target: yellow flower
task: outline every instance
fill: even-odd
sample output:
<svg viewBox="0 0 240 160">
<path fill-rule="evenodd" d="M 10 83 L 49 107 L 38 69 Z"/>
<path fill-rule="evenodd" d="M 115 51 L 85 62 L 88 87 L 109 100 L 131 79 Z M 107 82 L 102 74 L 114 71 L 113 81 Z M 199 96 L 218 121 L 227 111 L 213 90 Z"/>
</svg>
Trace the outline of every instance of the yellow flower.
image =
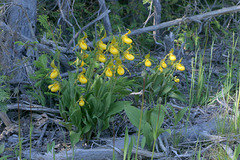
<svg viewBox="0 0 240 160">
<path fill-rule="evenodd" d="M 158 69 L 160 72 L 161 74 L 163 72 L 163 68 L 160 66 Z"/>
<path fill-rule="evenodd" d="M 106 50 L 107 46 L 108 45 L 104 44 L 101 40 L 99 43 L 99 48 L 103 50 Z"/>
<path fill-rule="evenodd" d="M 118 49 L 113 46 L 111 46 L 110 49 L 110 53 L 114 54 L 112 55 L 117 55 L 119 53 Z"/>
<path fill-rule="evenodd" d="M 179 80 L 175 75 L 174 80 L 177 84 L 178 83 L 180 82 L 180 78 Z"/>
<path fill-rule="evenodd" d="M 150 60 L 148 59 L 145 60 L 145 65 L 146 67 L 150 67 L 152 65 Z"/>
<path fill-rule="evenodd" d="M 132 41 L 128 36 L 124 35 L 122 37 L 122 41 L 127 44 L 131 44 L 132 42 Z"/>
<path fill-rule="evenodd" d="M 131 33 L 130 29 L 127 33 L 122 36 L 122 41 L 127 44 L 131 44 L 132 42 L 132 41 L 127 35 Z"/>
<path fill-rule="evenodd" d="M 85 105 L 84 99 L 85 98 L 81 97 L 79 102 L 79 106 L 81 106 L 81 107 Z"/>
<path fill-rule="evenodd" d="M 130 60 L 130 61 L 134 60 L 135 56 L 134 58 L 134 55 L 130 54 L 129 51 L 125 51 L 124 54 L 125 59 Z"/>
<path fill-rule="evenodd" d="M 84 53 L 83 57 L 84 59 L 88 58 L 89 55 L 86 53 Z"/>
<path fill-rule="evenodd" d="M 86 50 L 88 46 L 87 45 L 85 41 L 86 40 L 81 39 L 83 40 L 80 40 L 78 46 L 79 44 L 79 46 L 82 50 Z"/>
<path fill-rule="evenodd" d="M 167 65 L 164 60 L 163 62 L 162 60 L 162 64 L 161 64 L 163 68 L 167 68 Z"/>
<path fill-rule="evenodd" d="M 170 53 L 169 58 L 171 61 L 175 61 L 176 60 L 176 56 L 174 54 Z"/>
<path fill-rule="evenodd" d="M 180 71 L 184 71 L 185 69 L 185 68 L 182 64 L 178 63 L 177 62 L 176 69 Z"/>
<path fill-rule="evenodd" d="M 123 75 L 125 73 L 124 68 L 120 65 L 119 64 L 117 71 L 117 72 L 119 75 Z"/>
<path fill-rule="evenodd" d="M 59 74 L 58 68 L 57 70 L 55 67 L 50 75 L 50 78 L 53 79 L 55 79 Z"/>
<path fill-rule="evenodd" d="M 108 77 L 112 77 L 113 74 L 110 68 L 108 67 L 105 73 L 106 76 Z"/>
<path fill-rule="evenodd" d="M 87 39 L 87 35 L 84 31 L 84 37 L 79 40 L 77 45 L 75 46 L 73 50 L 75 50 L 76 46 L 79 46 L 82 50 L 86 50 L 88 47 L 88 46 L 85 41 L 86 37 Z"/>
<path fill-rule="evenodd" d="M 84 60 L 83 62 L 82 60 L 80 67 L 83 67 L 85 64 Z"/>
<path fill-rule="evenodd" d="M 60 86 L 58 82 L 55 83 L 48 86 L 48 87 L 51 91 L 52 92 L 57 92 L 60 88 Z"/>
<path fill-rule="evenodd" d="M 86 84 L 88 81 L 86 77 L 85 77 L 83 73 L 80 73 L 79 77 L 78 75 L 78 80 L 79 80 L 81 84 Z"/>
<path fill-rule="evenodd" d="M 106 61 L 106 58 L 104 54 L 100 54 L 98 57 L 98 60 L 103 63 L 107 62 Z"/>
<path fill-rule="evenodd" d="M 51 64 L 50 64 L 52 68 L 57 68 L 54 62 L 54 60 L 52 60 Z"/>
</svg>

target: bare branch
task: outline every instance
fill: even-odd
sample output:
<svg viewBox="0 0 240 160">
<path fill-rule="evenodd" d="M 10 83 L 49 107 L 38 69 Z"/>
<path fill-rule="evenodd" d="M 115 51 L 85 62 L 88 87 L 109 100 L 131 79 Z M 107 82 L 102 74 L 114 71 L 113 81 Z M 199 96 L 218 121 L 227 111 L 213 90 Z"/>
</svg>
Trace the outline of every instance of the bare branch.
<svg viewBox="0 0 240 160">
<path fill-rule="evenodd" d="M 69 42 L 69 45 L 70 47 L 73 42 L 73 40 L 75 40 L 79 35 L 79 34 L 92 25 L 103 18 L 109 13 L 110 13 L 110 10 L 107 10 L 105 11 L 98 17 L 94 20 L 89 23 L 85 26 L 79 31 L 77 32 L 73 39 Z M 91 45 L 89 46 L 92 46 L 92 42 Z"/>
<path fill-rule="evenodd" d="M 181 18 L 174 20 L 162 23 L 158 25 L 151 26 L 139 29 L 132 31 L 133 32 L 129 35 L 136 35 L 156 30 L 161 29 L 175 25 L 178 25 L 179 23 L 188 22 L 196 21 L 200 21 L 207 18 L 210 18 L 225 14 L 236 12 L 240 11 L 240 6 L 232 6 L 234 7 L 230 7 L 217 10 L 201 14 L 189 17 Z"/>
</svg>

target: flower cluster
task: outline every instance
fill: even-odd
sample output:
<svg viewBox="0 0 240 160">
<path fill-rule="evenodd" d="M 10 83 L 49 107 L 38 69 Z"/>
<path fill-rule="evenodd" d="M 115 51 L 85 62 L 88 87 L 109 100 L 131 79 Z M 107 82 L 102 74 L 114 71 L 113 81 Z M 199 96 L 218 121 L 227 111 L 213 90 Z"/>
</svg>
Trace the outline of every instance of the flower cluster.
<svg viewBox="0 0 240 160">
<path fill-rule="evenodd" d="M 102 72 L 100 76 L 104 75 L 109 78 L 119 76 L 125 75 L 125 70 L 130 74 L 129 70 L 124 66 L 123 61 L 134 61 L 135 57 L 132 51 L 132 46 L 133 40 L 127 36 L 131 33 L 130 29 L 128 32 L 120 37 L 113 36 L 111 41 L 107 44 L 103 43 L 103 39 L 106 38 L 106 32 L 104 35 L 99 41 L 95 43 L 94 49 L 92 52 L 86 42 L 87 35 L 84 31 L 84 37 L 80 38 L 77 44 L 74 48 L 76 51 L 76 60 L 70 64 L 75 65 L 77 69 L 76 82 L 82 85 L 88 84 L 93 75 L 94 66 L 87 69 L 91 68 L 86 77 L 87 70 L 83 67 L 88 65 L 84 62 L 89 62 L 89 66 L 93 66 L 96 64 L 101 63 L 103 67 Z M 184 71 L 185 67 L 181 64 L 182 58 L 178 62 L 176 58 L 177 57 L 173 54 L 174 50 L 172 48 L 168 55 L 166 55 L 164 59 L 162 59 L 157 67 L 158 71 L 161 73 L 170 66 L 175 70 Z M 47 87 L 53 92 L 56 92 L 60 90 L 60 83 L 55 79 L 60 76 L 59 69 L 54 65 L 54 59 L 51 63 L 52 69 L 53 67 L 50 77 L 55 82 Z M 145 59 L 140 63 L 144 63 L 146 67 L 151 67 L 153 61 L 150 57 L 150 54 L 146 54 Z M 82 95 L 77 101 L 80 107 L 85 105 L 84 95 Z M 177 84 L 180 80 L 176 76 L 173 79 Z"/>
<path fill-rule="evenodd" d="M 128 69 L 124 66 L 122 62 L 126 60 L 130 61 L 134 60 L 135 57 L 134 56 L 132 52 L 131 54 L 132 44 L 132 39 L 130 39 L 127 35 L 131 33 L 130 29 L 127 33 L 121 36 L 121 40 L 119 40 L 114 36 L 109 44 L 104 44 L 102 40 L 107 36 L 105 34 L 97 43 L 97 47 L 96 56 L 98 61 L 105 64 L 104 65 L 105 67 L 103 73 L 105 73 L 105 76 L 110 78 L 116 75 L 116 73 L 120 76 L 124 75 L 126 70 L 130 73 Z"/>
<path fill-rule="evenodd" d="M 178 62 L 175 55 L 173 54 L 174 50 L 175 49 L 171 49 L 169 53 L 170 54 L 168 54 L 164 57 L 165 58 L 161 60 L 159 65 L 157 67 L 161 74 L 164 70 L 165 69 L 169 67 L 167 66 L 171 66 L 173 70 L 175 70 L 184 71 L 185 69 L 184 65 L 182 64 L 181 63 L 182 59 L 181 58 Z M 181 82 L 180 81 L 176 76 L 172 79 L 177 83 Z"/>
<path fill-rule="evenodd" d="M 56 80 L 55 79 L 60 76 L 60 73 L 57 67 L 54 62 L 54 60 L 53 60 L 50 65 L 51 65 L 52 69 L 53 68 L 51 73 L 50 76 L 51 79 L 54 80 L 54 83 L 48 86 L 48 88 L 52 91 L 50 92 L 55 92 L 59 91 L 60 87 L 60 85 L 58 81 Z"/>
<path fill-rule="evenodd" d="M 125 70 L 129 72 L 130 73 L 128 69 L 123 65 L 123 61 L 127 60 L 128 61 L 133 61 L 135 57 L 134 58 L 134 54 L 131 52 L 132 46 L 133 45 L 131 45 L 133 41 L 127 36 L 131 33 L 130 29 L 128 32 L 120 37 L 117 37 L 113 36 L 112 40 L 107 44 L 103 43 L 103 39 L 106 38 L 106 32 L 104 35 L 96 44 L 93 51 L 90 51 L 90 55 L 91 61 L 90 59 L 89 65 L 93 65 L 91 64 L 98 62 L 103 64 L 103 71 L 101 75 L 104 75 L 109 78 L 114 77 L 117 75 L 121 76 L 125 74 Z M 74 49 L 76 52 L 76 56 L 77 56 L 75 61 L 71 63 L 71 65 L 75 65 L 77 69 L 77 79 L 76 82 L 80 82 L 81 86 L 82 85 L 89 83 L 89 79 L 90 78 L 85 75 L 87 71 L 83 66 L 87 66 L 87 64 L 85 60 L 89 57 L 88 52 L 90 49 L 86 42 L 87 35 L 84 31 L 84 37 L 80 38 L 80 39 Z M 50 78 L 55 81 L 55 83 L 48 86 L 48 87 L 52 92 L 56 92 L 61 89 L 60 88 L 60 83 L 55 80 L 54 79 L 58 77 L 60 75 L 58 70 L 53 61 L 50 65 L 54 68 L 53 69 L 50 75 Z M 79 100 L 77 101 L 79 105 L 80 106 L 84 106 L 85 104 L 84 96 L 80 96 Z M 81 71 L 80 74 L 78 71 Z"/>
</svg>

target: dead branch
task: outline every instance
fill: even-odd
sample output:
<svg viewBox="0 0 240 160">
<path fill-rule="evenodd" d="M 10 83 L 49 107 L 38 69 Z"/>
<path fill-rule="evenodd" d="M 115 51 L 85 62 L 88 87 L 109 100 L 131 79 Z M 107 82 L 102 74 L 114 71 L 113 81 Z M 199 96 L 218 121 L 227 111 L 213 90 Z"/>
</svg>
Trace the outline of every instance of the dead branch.
<svg viewBox="0 0 240 160">
<path fill-rule="evenodd" d="M 40 105 L 32 104 L 31 106 L 29 105 L 23 104 L 19 104 L 19 109 L 21 110 L 25 110 L 29 111 L 31 110 L 33 111 L 44 112 L 59 113 L 59 110 L 45 107 Z M 7 106 L 8 110 L 11 110 L 18 109 L 18 104 L 8 104 Z"/>
<path fill-rule="evenodd" d="M 225 14 L 232 13 L 240 11 L 240 4 L 239 6 L 235 6 L 221 9 L 205 13 L 189 17 L 185 17 L 170 21 L 162 23 L 161 24 L 147 27 L 135 30 L 134 29 L 130 35 L 136 35 L 141 34 L 147 32 L 153 31 L 161 29 L 175 25 L 179 25 L 181 23 L 185 22 L 200 21 L 204 19 L 210 18 Z"/>
<path fill-rule="evenodd" d="M 12 124 L 11 120 L 9 118 L 5 112 L 1 112 L 0 110 L 0 119 L 2 120 L 6 127 L 13 125 Z"/>
<path fill-rule="evenodd" d="M 70 41 L 68 45 L 71 46 L 71 45 L 75 39 L 79 36 L 79 34 L 92 25 L 103 18 L 107 15 L 108 15 L 109 12 L 110 14 L 110 10 L 105 10 L 101 15 L 94 20 L 87 24 L 86 26 L 82 27 L 82 29 L 76 33 L 76 34 L 72 40 Z M 92 46 L 92 43 L 88 44 L 88 45 Z"/>
</svg>

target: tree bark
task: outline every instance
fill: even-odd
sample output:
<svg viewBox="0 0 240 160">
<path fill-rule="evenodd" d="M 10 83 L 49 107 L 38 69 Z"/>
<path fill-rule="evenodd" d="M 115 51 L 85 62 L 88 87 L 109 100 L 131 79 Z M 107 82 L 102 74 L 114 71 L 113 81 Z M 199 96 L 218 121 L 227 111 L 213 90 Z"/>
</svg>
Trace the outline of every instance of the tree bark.
<svg viewBox="0 0 240 160">
<path fill-rule="evenodd" d="M 29 73 L 32 73 L 31 63 L 34 57 L 36 52 L 34 50 L 32 46 L 25 47 L 14 43 L 19 40 L 17 38 L 16 33 L 19 33 L 24 36 L 30 38 L 28 39 L 36 40 L 35 34 L 36 22 L 37 0 L 12 0 L 12 4 L 6 13 L 5 23 L 10 27 L 13 32 L 3 32 L 0 36 L 0 45 L 3 59 L 0 60 L 0 64 L 7 64 L 8 66 L 5 71 L 2 72 L 6 75 L 13 75 L 13 79 L 18 79 L 22 80 L 26 79 L 28 80 Z M 11 122 L 7 116 L 7 114 L 3 112 L 0 112 L 0 117 L 3 121 L 6 126 L 10 126 Z"/>
<path fill-rule="evenodd" d="M 157 25 L 160 24 L 161 20 L 161 12 L 162 8 L 161 5 L 160 0 L 153 0 L 154 10 L 154 18 L 153 25 Z M 161 40 L 160 39 L 160 30 L 156 30 L 154 31 L 153 32 L 153 37 L 155 41 Z"/>
<path fill-rule="evenodd" d="M 9 49 L 13 49 L 9 51 L 13 58 L 9 58 L 10 63 L 12 68 L 17 67 L 13 65 L 15 65 L 24 58 L 28 59 L 28 61 L 23 65 L 18 67 L 18 70 L 16 70 L 16 73 L 14 78 L 18 79 L 22 79 L 26 78 L 26 74 L 30 74 L 28 73 L 32 71 L 31 67 L 27 67 L 27 68 L 24 66 L 30 66 L 29 64 L 34 57 L 36 52 L 34 51 L 33 47 L 27 47 L 16 44 L 13 44 L 18 40 L 15 34 L 16 32 L 20 33 L 26 37 L 30 38 L 28 39 L 36 40 L 35 34 L 36 24 L 36 22 L 37 0 L 13 0 L 13 5 L 9 7 L 8 14 L 8 19 L 6 19 L 6 22 L 14 32 L 13 35 L 8 34 L 6 38 L 8 42 L 12 42 L 7 44 Z M 27 65 L 25 64 L 28 63 Z"/>
</svg>

